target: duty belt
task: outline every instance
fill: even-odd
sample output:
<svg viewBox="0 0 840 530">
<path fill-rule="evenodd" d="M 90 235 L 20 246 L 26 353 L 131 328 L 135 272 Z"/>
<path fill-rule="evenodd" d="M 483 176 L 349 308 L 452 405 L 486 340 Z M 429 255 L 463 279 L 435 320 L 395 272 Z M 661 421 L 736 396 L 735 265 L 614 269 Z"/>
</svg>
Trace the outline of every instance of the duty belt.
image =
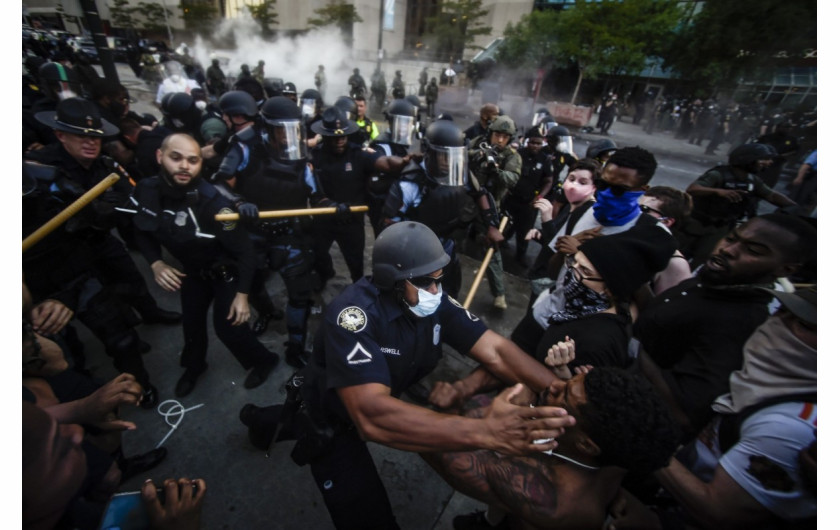
<svg viewBox="0 0 840 530">
<path fill-rule="evenodd" d="M 257 223 L 256 228 L 265 235 L 277 237 L 295 234 L 295 221 L 284 219 L 282 220 L 275 220 L 261 221 Z"/>
<path fill-rule="evenodd" d="M 223 264 L 219 264 L 206 268 L 202 268 L 199 272 L 199 277 L 204 280 L 208 280 L 212 281 L 221 280 L 227 283 L 229 283 L 235 280 L 237 275 L 235 266 Z"/>
</svg>

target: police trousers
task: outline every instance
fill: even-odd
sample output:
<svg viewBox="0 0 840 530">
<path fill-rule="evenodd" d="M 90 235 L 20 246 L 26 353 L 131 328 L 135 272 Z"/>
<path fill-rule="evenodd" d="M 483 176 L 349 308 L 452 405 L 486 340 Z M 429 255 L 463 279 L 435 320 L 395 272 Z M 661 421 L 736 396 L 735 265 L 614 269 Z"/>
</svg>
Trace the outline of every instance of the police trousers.
<svg viewBox="0 0 840 530">
<path fill-rule="evenodd" d="M 310 462 L 310 470 L 326 504 L 335 527 L 340 530 L 384 530 L 399 529 L 384 486 L 378 474 L 376 467 L 364 441 L 360 440 L 356 432 L 351 430 L 340 433 L 334 438 L 332 450 Z"/>
<path fill-rule="evenodd" d="M 270 362 L 273 355 L 257 338 L 247 323 L 234 327 L 227 318 L 232 302 L 237 292 L 237 282 L 233 279 L 227 282 L 225 278 L 205 278 L 197 271 L 187 271 L 187 276 L 183 280 L 180 292 L 183 316 L 184 348 L 181 357 L 181 366 L 193 371 L 201 371 L 207 366 L 206 357 L 208 344 L 207 327 L 207 310 L 213 305 L 213 325 L 217 336 L 246 370 L 258 365 Z"/>
<path fill-rule="evenodd" d="M 347 265 L 353 283 L 363 276 L 365 236 L 364 214 L 353 214 L 353 218 L 346 222 L 340 221 L 331 216 L 324 216 L 315 220 L 314 228 L 315 242 L 315 269 L 322 278 L 330 277 L 334 272 L 330 250 L 333 242 L 337 243 Z"/>
</svg>

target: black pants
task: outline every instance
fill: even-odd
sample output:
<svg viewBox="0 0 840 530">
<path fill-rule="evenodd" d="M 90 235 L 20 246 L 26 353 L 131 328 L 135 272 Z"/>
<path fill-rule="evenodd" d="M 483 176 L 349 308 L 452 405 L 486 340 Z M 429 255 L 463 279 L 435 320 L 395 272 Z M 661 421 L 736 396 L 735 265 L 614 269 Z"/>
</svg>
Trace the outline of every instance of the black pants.
<svg viewBox="0 0 840 530">
<path fill-rule="evenodd" d="M 358 281 L 363 275 L 365 239 L 364 214 L 353 214 L 352 220 L 346 223 L 336 219 L 332 216 L 316 219 L 314 224 L 315 242 L 315 269 L 322 278 L 330 277 L 334 272 L 330 250 L 332 243 L 337 242 L 347 265 L 353 282 Z"/>
<path fill-rule="evenodd" d="M 181 291 L 181 299 L 183 315 L 183 331 L 185 344 L 181 358 L 181 365 L 189 370 L 199 371 L 206 367 L 206 357 L 208 344 L 207 327 L 207 311 L 213 303 L 213 326 L 218 337 L 233 354 L 239 363 L 247 370 L 256 365 L 270 362 L 272 354 L 257 338 L 247 324 L 233 326 L 227 318 L 231 304 L 236 294 L 237 286 L 236 281 L 226 282 L 222 279 L 202 279 L 198 271 L 187 271 L 187 275 L 183 280 Z"/>
<path fill-rule="evenodd" d="M 310 470 L 327 506 L 334 525 L 338 529 L 354 530 L 365 529 L 373 530 L 398 529 L 388 496 L 365 442 L 361 441 L 353 430 L 337 435 L 329 452 L 310 463 Z"/>
<path fill-rule="evenodd" d="M 106 234 L 91 242 L 91 247 L 96 257 L 96 266 L 103 283 L 111 288 L 113 292 L 142 315 L 154 312 L 157 308 L 157 303 L 150 293 L 143 277 L 121 241 L 110 234 Z"/>
<path fill-rule="evenodd" d="M 516 254 L 517 258 L 521 258 L 526 254 L 528 242 L 525 238 L 529 230 L 534 227 L 537 211 L 529 202 L 522 202 L 518 199 L 511 198 L 505 202 L 503 207 L 512 217 L 515 232 L 516 246 Z"/>
<path fill-rule="evenodd" d="M 528 310 L 523 318 L 515 328 L 512 333 L 510 339 L 513 342 L 520 348 L 531 356 L 536 358 L 538 347 L 546 330 L 543 329 L 533 316 L 533 309 L 530 304 Z M 544 359 L 538 359 L 541 363 Z"/>
</svg>

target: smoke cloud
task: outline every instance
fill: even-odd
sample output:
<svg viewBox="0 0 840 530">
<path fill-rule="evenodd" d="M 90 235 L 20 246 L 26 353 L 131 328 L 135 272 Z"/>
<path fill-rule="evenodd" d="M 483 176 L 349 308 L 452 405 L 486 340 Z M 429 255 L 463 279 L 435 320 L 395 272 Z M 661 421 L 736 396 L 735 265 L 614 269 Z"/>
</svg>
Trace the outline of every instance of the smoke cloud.
<svg viewBox="0 0 840 530">
<path fill-rule="evenodd" d="M 284 82 L 293 82 L 299 93 L 308 88 L 315 88 L 314 77 L 319 64 L 324 65 L 327 79 L 326 93 L 321 94 L 326 105 L 330 105 L 338 96 L 348 94 L 347 80 L 352 73 L 353 63 L 351 50 L 345 46 L 338 28 L 333 27 L 316 29 L 295 37 L 280 37 L 270 40 L 263 39 L 260 25 L 246 11 L 237 18 L 226 19 L 219 23 L 213 36 L 208 41 L 198 36 L 191 47 L 191 54 L 205 68 L 210 65 L 213 58 L 220 58 L 224 72 L 235 78 L 240 72 L 241 65 L 246 64 L 252 69 L 257 66 L 259 60 L 265 61 L 265 78 L 282 78 Z M 215 44 L 221 42 L 233 42 L 233 48 L 222 48 Z M 365 76 L 369 87 L 369 77 Z"/>
</svg>

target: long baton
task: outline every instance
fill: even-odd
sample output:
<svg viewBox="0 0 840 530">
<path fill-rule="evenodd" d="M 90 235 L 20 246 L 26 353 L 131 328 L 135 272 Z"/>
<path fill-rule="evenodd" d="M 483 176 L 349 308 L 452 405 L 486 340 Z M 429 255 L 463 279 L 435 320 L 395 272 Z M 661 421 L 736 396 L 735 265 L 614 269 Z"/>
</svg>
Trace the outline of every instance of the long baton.
<svg viewBox="0 0 840 530">
<path fill-rule="evenodd" d="M 324 208 L 311 208 L 269 211 L 260 211 L 258 217 L 261 218 L 280 218 L 310 215 L 324 215 L 337 214 L 338 207 L 326 207 Z M 234 221 L 240 219 L 240 215 L 235 213 L 228 214 L 215 214 L 215 220 L 220 221 Z M 368 206 L 350 206 L 349 210 L 353 213 L 365 212 L 369 210 Z"/>
<path fill-rule="evenodd" d="M 71 204 L 28 236 L 22 241 L 22 251 L 25 252 L 48 235 L 113 185 L 121 178 L 116 173 L 112 173 L 101 181 Z"/>
<path fill-rule="evenodd" d="M 463 305 L 464 309 L 469 309 L 470 306 L 477 291 L 479 285 L 484 275 L 495 250 L 495 248 L 491 245 L 486 252 L 486 254 Z M 508 221 L 508 217 L 506 216 L 501 219 L 499 230 L 500 234 L 504 230 Z"/>
</svg>

